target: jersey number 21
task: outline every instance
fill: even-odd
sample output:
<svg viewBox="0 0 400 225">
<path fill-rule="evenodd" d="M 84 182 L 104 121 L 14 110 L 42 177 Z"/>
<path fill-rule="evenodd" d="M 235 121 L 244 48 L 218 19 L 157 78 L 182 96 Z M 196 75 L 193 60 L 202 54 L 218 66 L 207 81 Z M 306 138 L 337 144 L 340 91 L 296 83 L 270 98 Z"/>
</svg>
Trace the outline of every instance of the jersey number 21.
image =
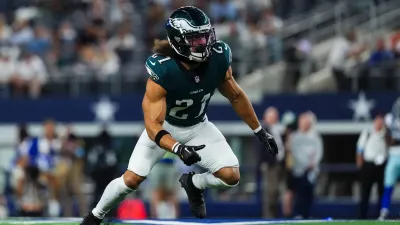
<svg viewBox="0 0 400 225">
<path fill-rule="evenodd" d="M 188 114 L 186 114 L 178 115 L 178 112 L 182 111 L 192 106 L 194 102 L 192 99 L 185 99 L 183 100 L 176 100 L 176 104 L 177 106 L 172 108 L 169 113 L 169 115 L 175 118 L 180 119 L 186 119 L 188 118 Z M 204 95 L 201 101 L 201 108 L 197 116 L 194 117 L 196 118 L 200 116 L 204 113 L 205 108 L 208 103 L 211 96 L 211 94 L 209 93 L 205 95 Z"/>
</svg>

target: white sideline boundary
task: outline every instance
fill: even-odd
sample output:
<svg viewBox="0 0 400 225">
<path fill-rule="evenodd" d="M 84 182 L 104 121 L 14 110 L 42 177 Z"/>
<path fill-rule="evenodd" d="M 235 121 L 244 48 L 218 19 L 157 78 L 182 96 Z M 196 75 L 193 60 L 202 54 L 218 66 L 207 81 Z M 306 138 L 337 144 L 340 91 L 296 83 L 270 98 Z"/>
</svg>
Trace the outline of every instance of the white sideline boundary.
<svg viewBox="0 0 400 225">
<path fill-rule="evenodd" d="M 206 224 L 217 225 L 254 225 L 277 224 L 290 224 L 313 223 L 318 223 L 341 222 L 363 222 L 360 220 L 293 220 L 261 221 L 252 221 L 228 222 L 229 220 L 228 218 L 227 221 L 213 222 L 210 221 L 206 222 L 195 222 L 173 221 L 147 220 L 128 220 L 120 221 L 120 223 L 127 224 L 138 224 L 161 225 L 202 225 Z M 81 222 L 81 218 L 58 218 L 40 219 L 26 218 L 28 219 L 32 219 L 32 221 L 22 221 L 22 217 L 20 220 L 13 219 L 9 220 L 5 219 L 6 220 L 0 220 L 0 224 L 28 224 L 32 225 L 37 224 L 52 224 L 56 223 L 58 224 L 77 223 Z M 387 220 L 382 223 L 390 223 L 399 222 L 398 220 Z M 371 222 L 374 221 L 376 222 L 376 220 L 370 220 Z"/>
</svg>

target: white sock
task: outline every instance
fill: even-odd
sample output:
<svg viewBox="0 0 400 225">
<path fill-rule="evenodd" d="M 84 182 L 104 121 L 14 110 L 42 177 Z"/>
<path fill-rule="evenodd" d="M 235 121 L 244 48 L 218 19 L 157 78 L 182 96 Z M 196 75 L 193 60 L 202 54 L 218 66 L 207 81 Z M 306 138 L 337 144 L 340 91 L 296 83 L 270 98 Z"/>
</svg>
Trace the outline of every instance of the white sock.
<svg viewBox="0 0 400 225">
<path fill-rule="evenodd" d="M 193 175 L 192 179 L 194 186 L 198 188 L 198 189 L 213 188 L 228 188 L 236 186 L 237 185 L 229 185 L 224 182 L 220 179 L 216 177 L 211 173 L 209 172 L 208 172 L 201 174 L 197 174 Z"/>
<path fill-rule="evenodd" d="M 134 190 L 126 186 L 122 177 L 119 177 L 110 182 L 104 191 L 104 192 L 100 200 L 96 206 L 92 211 L 93 215 L 100 219 L 104 219 L 105 216 L 109 211 L 123 200 L 124 200 L 126 196 L 130 193 L 134 191 Z"/>
</svg>

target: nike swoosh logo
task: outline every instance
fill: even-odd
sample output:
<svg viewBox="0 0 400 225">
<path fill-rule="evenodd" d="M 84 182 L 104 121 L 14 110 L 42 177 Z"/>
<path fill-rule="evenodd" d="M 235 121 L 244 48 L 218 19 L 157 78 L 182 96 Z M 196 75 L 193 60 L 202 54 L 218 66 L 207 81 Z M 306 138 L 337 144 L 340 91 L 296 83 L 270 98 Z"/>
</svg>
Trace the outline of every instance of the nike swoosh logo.
<svg viewBox="0 0 400 225">
<path fill-rule="evenodd" d="M 153 64 L 153 62 L 149 60 L 150 64 L 152 64 L 154 67 L 156 65 L 155 61 Z"/>
</svg>

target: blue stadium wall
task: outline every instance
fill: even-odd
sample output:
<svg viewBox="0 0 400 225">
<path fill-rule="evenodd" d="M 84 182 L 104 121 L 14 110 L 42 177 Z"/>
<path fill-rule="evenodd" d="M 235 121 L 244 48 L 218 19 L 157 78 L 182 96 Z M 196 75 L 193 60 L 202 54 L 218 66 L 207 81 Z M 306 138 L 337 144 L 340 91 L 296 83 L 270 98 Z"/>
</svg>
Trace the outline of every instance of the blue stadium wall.
<svg viewBox="0 0 400 225">
<path fill-rule="evenodd" d="M 96 104 L 106 101 L 116 107 L 114 118 L 115 121 L 141 121 L 143 117 L 141 107 L 142 95 L 131 95 L 133 96 L 111 97 L 107 97 L 57 98 L 49 98 L 37 100 L 14 99 L 6 100 L 0 100 L 0 123 L 39 122 L 48 117 L 51 117 L 61 122 L 94 122 L 96 119 L 95 109 Z M 309 110 L 313 111 L 318 117 L 319 121 L 329 120 L 330 121 L 338 120 L 343 121 L 348 120 L 352 120 L 355 112 L 351 107 L 351 103 L 371 104 L 369 112 L 372 117 L 377 113 L 384 113 L 389 111 L 394 100 L 398 97 L 398 93 L 366 93 L 365 95 L 361 93 L 355 93 L 353 94 L 329 94 L 307 95 L 274 95 L 264 96 L 261 101 L 254 104 L 255 110 L 260 118 L 265 108 L 271 106 L 275 106 L 282 112 L 291 111 L 297 114 L 304 111 Z M 226 103 L 210 104 L 208 112 L 208 117 L 213 121 L 234 121 L 239 119 L 230 106 Z"/>
</svg>

